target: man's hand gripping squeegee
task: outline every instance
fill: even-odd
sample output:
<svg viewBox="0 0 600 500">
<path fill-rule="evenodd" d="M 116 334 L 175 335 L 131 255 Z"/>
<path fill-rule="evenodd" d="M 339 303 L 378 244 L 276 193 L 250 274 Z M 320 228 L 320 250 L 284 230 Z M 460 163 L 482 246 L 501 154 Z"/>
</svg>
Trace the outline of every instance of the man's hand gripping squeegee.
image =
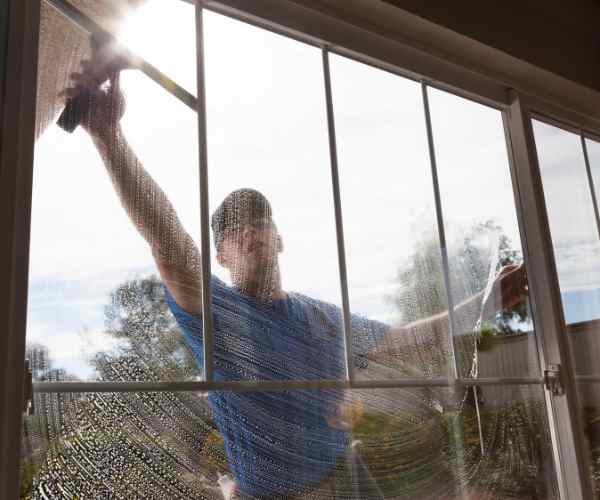
<svg viewBox="0 0 600 500">
<path fill-rule="evenodd" d="M 132 61 L 131 57 L 118 47 L 109 34 L 102 32 L 97 32 L 90 35 L 91 57 L 89 64 L 97 68 L 96 71 L 88 72 L 85 82 L 81 82 L 75 89 L 77 93 L 67 99 L 65 106 L 57 121 L 58 125 L 64 130 L 71 133 L 79 126 L 83 118 L 87 115 L 94 94 L 109 76 L 114 76 L 123 69 L 132 68 L 136 66 Z"/>
</svg>

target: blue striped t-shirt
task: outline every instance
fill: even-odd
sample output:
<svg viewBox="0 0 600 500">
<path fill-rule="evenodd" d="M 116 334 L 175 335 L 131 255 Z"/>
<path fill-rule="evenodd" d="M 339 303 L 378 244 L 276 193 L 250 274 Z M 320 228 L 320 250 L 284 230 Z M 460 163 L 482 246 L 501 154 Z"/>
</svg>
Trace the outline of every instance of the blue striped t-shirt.
<svg viewBox="0 0 600 500">
<path fill-rule="evenodd" d="M 323 480 L 346 449 L 346 432 L 330 424 L 343 398 L 343 390 L 295 390 L 272 392 L 246 392 L 216 391 L 208 396 L 215 421 L 224 438 L 229 465 L 238 485 L 245 494 L 257 497 L 288 496 L 302 493 Z M 214 380 L 280 380 L 343 379 L 345 363 L 341 310 L 336 306 L 294 293 L 266 305 L 228 286 L 213 275 L 211 285 L 212 289 Z M 366 367 L 366 354 L 389 329 L 386 325 L 354 315 L 352 321 L 355 366 Z M 203 365 L 202 317 L 190 314 L 181 309 L 167 290 L 167 301 L 199 366 Z"/>
</svg>

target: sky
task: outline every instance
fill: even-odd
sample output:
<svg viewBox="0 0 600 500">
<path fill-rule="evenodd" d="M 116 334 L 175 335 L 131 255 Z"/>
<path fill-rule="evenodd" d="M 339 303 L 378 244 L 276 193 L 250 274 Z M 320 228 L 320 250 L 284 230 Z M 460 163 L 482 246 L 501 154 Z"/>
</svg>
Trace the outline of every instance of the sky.
<svg viewBox="0 0 600 500">
<path fill-rule="evenodd" d="M 597 223 L 593 209 L 592 196 L 580 137 L 575 134 L 535 120 L 533 126 L 537 149 L 550 229 L 554 247 L 557 270 L 567 321 L 580 321 L 600 317 L 600 242 Z M 600 143 L 586 139 L 591 172 L 596 189 L 595 196 L 600 195 Z"/>
<path fill-rule="evenodd" d="M 205 39 L 208 137 L 209 203 L 211 212 L 228 193 L 239 187 L 257 188 L 269 198 L 284 245 L 281 261 L 284 288 L 334 303 L 341 304 L 321 53 L 318 49 L 212 13 L 205 13 Z M 351 311 L 394 324 L 400 316 L 385 297 L 395 291 L 397 270 L 408 262 L 417 242 L 438 234 L 420 84 L 332 54 L 331 71 Z M 102 331 L 104 308 L 111 290 L 127 279 L 156 273 L 150 250 L 131 225 L 113 191 L 101 161 L 88 136 L 80 129 L 70 135 L 51 125 L 36 143 L 33 200 L 28 325 L 27 340 L 47 344 L 55 363 L 84 378 L 92 374 L 86 360 L 93 352 L 115 348 L 116 342 Z M 520 242 L 500 111 L 430 88 L 430 102 L 443 213 L 449 246 L 455 245 L 474 223 L 494 218 L 519 249 Z M 166 192 L 188 232 L 198 243 L 200 230 L 197 131 L 196 114 L 137 71 L 125 71 L 121 82 L 127 96 L 127 110 L 122 122 L 127 138 L 144 166 Z M 154 0 L 124 22 L 121 40 L 194 94 L 196 76 L 193 6 L 185 3 Z M 596 252 L 589 227 L 572 224 L 572 218 L 557 211 L 552 231 L 563 249 L 561 280 L 563 291 L 598 287 L 600 276 L 591 259 L 578 259 L 588 244 Z M 549 138 L 548 153 L 557 166 L 548 168 L 548 182 L 557 187 L 552 197 L 562 199 L 561 182 L 578 183 L 561 168 L 572 159 L 560 157 L 564 150 Z M 227 281 L 228 275 L 211 256 L 213 273 Z M 541 130 L 540 137 L 551 137 L 551 131 Z M 600 147 L 594 151 L 600 168 Z"/>
</svg>

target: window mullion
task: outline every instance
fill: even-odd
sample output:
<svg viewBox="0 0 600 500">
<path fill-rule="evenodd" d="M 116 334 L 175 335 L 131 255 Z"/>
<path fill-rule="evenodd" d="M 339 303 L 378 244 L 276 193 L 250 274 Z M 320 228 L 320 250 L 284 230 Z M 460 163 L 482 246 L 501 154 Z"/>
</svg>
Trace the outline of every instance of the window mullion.
<svg viewBox="0 0 600 500">
<path fill-rule="evenodd" d="M 456 403 L 458 403 L 458 392 L 460 388 L 459 379 L 460 373 L 455 351 L 455 332 L 457 331 L 451 287 L 448 253 L 440 191 L 430 110 L 427 83 L 421 82 L 425 120 L 430 161 L 434 197 L 442 266 L 443 278 L 447 301 L 449 330 L 448 335 L 448 344 L 452 361 L 452 386 Z M 464 497 L 464 481 L 466 469 L 465 463 L 462 430 L 460 422 L 453 418 L 453 435 L 456 447 L 458 472 L 456 477 L 460 494 Z M 483 439 L 481 443 L 483 454 Z M 481 437 L 481 427 L 479 427 Z M 480 422 L 478 418 L 478 426 Z"/>
<path fill-rule="evenodd" d="M 202 288 L 203 351 L 204 380 L 209 382 L 213 380 L 213 333 L 211 287 L 210 239 L 209 224 L 209 202 L 208 169 L 206 117 L 204 50 L 203 9 L 200 2 L 197 2 L 195 7 L 196 31 L 197 95 L 197 116 L 198 138 L 199 167 L 200 208 L 201 264 Z"/>
<path fill-rule="evenodd" d="M 325 91 L 328 131 L 332 185 L 335 216 L 339 270 L 342 301 L 342 311 L 344 335 L 344 346 L 346 362 L 346 376 L 348 380 L 353 381 L 354 377 L 352 332 L 348 285 L 346 259 L 341 202 L 337 150 L 337 146 L 331 84 L 331 78 L 328 49 L 324 47 L 322 51 L 322 55 Z"/>
<path fill-rule="evenodd" d="M 454 305 L 451 288 L 449 262 L 440 190 L 437 170 L 437 166 L 430 111 L 427 86 L 423 81 L 421 84 L 426 125 L 428 146 L 429 151 L 435 206 L 442 265 L 443 278 L 447 301 L 449 322 L 449 346 L 452 359 L 452 372 L 454 380 L 459 378 L 459 368 L 455 353 L 454 337 L 456 330 L 456 322 L 454 314 Z"/>
</svg>

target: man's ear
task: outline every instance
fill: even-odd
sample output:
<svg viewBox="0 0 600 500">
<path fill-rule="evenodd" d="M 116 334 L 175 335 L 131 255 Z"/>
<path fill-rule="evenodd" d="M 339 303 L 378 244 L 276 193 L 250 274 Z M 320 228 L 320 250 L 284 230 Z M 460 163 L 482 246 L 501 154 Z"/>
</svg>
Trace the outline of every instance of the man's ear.
<svg viewBox="0 0 600 500">
<path fill-rule="evenodd" d="M 216 253 L 216 258 L 218 263 L 223 267 L 227 269 L 228 269 L 227 262 L 227 258 L 226 258 L 222 249 L 218 249 Z"/>
<path fill-rule="evenodd" d="M 279 253 L 283 252 L 284 247 L 283 242 L 281 235 L 278 235 L 277 238 L 277 250 Z"/>
</svg>

